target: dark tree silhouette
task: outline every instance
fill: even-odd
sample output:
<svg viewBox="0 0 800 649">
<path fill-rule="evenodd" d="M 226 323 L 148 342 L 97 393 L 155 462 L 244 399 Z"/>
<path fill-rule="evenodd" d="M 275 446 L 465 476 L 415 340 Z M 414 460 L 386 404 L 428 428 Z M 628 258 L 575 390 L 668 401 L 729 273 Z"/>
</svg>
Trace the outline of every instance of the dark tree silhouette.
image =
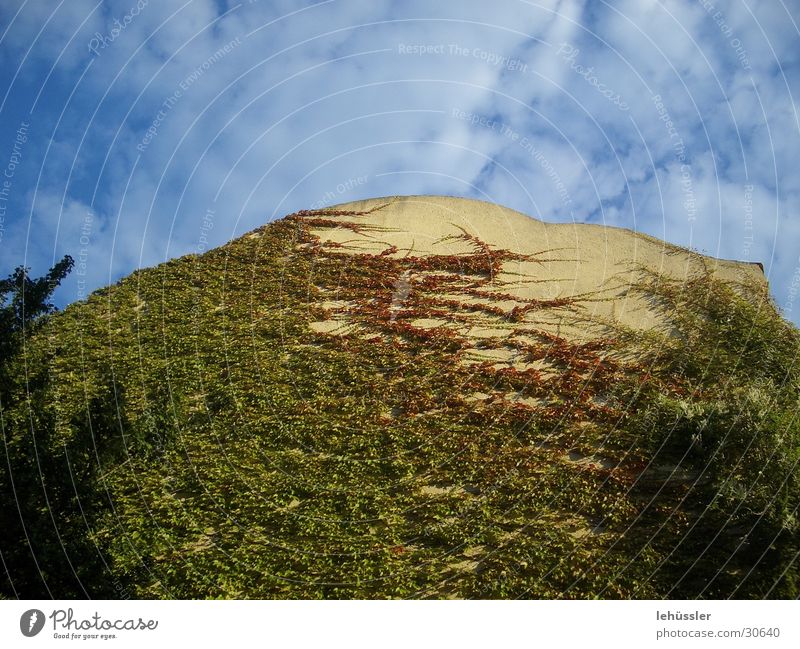
<svg viewBox="0 0 800 649">
<path fill-rule="evenodd" d="M 75 491 L 69 469 L 64 467 L 64 459 L 51 451 L 52 423 L 47 418 L 43 388 L 47 381 L 47 368 L 33 368 L 25 377 L 26 391 L 19 390 L 20 375 L 16 359 L 24 350 L 24 342 L 56 308 L 50 301 L 51 295 L 74 266 L 73 258 L 67 255 L 42 277 L 31 279 L 28 268 L 19 265 L 6 279 L 0 280 L 0 495 L 0 597 L 51 597 L 55 592 L 80 596 L 81 590 L 72 586 L 74 579 L 70 574 L 64 575 L 65 554 L 77 545 L 69 528 L 62 530 L 55 528 L 55 516 L 69 515 Z M 30 414 L 26 417 L 14 416 L 14 410 L 24 405 Z"/>
<path fill-rule="evenodd" d="M 55 311 L 55 307 L 49 300 L 55 290 L 72 269 L 75 262 L 71 256 L 65 255 L 45 276 L 34 279 L 29 278 L 29 268 L 22 266 L 17 267 L 12 274 L 0 282 L 0 336 L 0 365 L 4 365 L 9 358 L 14 355 L 26 330 L 33 327 L 41 317 Z"/>
</svg>

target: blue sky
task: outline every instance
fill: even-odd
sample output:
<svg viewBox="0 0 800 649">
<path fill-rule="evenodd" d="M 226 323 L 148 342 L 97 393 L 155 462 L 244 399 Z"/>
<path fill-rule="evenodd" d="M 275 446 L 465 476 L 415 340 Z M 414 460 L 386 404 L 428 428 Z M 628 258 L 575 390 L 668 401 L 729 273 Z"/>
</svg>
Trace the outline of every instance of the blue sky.
<svg viewBox="0 0 800 649">
<path fill-rule="evenodd" d="M 175 0 L 3 0 L 0 17 L 0 275 L 23 263 L 39 275 L 67 252 L 79 265 L 58 292 L 59 305 L 70 303 L 136 269 L 212 247 L 291 211 L 362 198 L 398 194 L 444 194 L 487 199 L 549 221 L 602 223 L 631 228 L 720 257 L 763 262 L 775 298 L 788 318 L 800 323 L 800 113 L 799 109 L 800 2 L 783 0 L 591 0 L 404 2 L 333 0 L 324 2 Z"/>
</svg>

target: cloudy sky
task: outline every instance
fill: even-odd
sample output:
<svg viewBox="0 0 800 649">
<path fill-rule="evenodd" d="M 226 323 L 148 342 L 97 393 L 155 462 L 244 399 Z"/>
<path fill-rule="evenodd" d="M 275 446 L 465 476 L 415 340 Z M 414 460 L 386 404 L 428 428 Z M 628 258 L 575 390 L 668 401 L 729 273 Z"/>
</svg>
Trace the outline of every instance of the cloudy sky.
<svg viewBox="0 0 800 649">
<path fill-rule="evenodd" d="M 446 194 L 490 200 L 548 221 L 602 223 L 636 229 L 719 257 L 763 262 L 775 299 L 792 321 L 800 322 L 800 122 L 798 111 L 800 36 L 799 0 L 494 0 L 431 1 L 331 0 L 311 3 L 299 0 L 2 0 L 0 14 L 0 276 L 23 263 L 39 275 L 67 252 L 80 264 L 57 294 L 63 306 L 138 268 L 217 245 L 288 212 L 361 198 L 397 194 Z"/>
</svg>

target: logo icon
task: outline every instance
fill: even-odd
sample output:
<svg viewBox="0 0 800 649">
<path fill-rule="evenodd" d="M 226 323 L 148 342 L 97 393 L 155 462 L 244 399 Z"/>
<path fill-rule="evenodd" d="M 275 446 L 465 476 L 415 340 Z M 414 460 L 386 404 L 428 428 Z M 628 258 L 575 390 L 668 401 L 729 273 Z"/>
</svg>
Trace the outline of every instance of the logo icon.
<svg viewBox="0 0 800 649">
<path fill-rule="evenodd" d="M 43 612 L 37 609 L 30 609 L 22 614 L 20 621 L 20 629 L 23 635 L 27 637 L 32 637 L 37 635 L 42 629 L 45 623 L 45 616 Z"/>
</svg>

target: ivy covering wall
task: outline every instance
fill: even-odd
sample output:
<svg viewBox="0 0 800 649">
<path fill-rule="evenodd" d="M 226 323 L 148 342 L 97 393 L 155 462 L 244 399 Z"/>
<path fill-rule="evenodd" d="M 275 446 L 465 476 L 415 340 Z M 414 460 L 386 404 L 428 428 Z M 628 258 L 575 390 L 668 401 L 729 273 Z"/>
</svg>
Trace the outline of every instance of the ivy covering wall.
<svg viewBox="0 0 800 649">
<path fill-rule="evenodd" d="M 798 597 L 798 460 L 800 456 L 798 333 L 755 288 L 727 285 L 708 273 L 680 283 L 641 270 L 641 283 L 630 288 L 662 310 L 672 334 L 618 329 L 592 342 L 574 342 L 547 331 L 516 330 L 540 310 L 576 309 L 575 299 L 531 300 L 509 311 L 498 305 L 507 297 L 495 280 L 502 265 L 520 257 L 463 234 L 472 251 L 458 255 L 400 256 L 393 250 L 353 256 L 313 234 L 324 228 L 363 228 L 358 215 L 327 211 L 294 214 L 201 256 L 189 256 L 139 272 L 50 318 L 9 364 L 10 385 L 3 390 L 0 531 L 6 597 L 289 598 L 653 598 Z M 467 360 L 476 343 L 458 334 L 457 324 L 478 317 L 508 331 L 503 340 L 485 340 L 483 348 L 505 347 L 527 362 L 546 361 L 555 373 Z M 334 318 L 347 319 L 348 333 L 314 332 L 309 323 Z M 395 302 L 398 283 L 406 282 L 402 309 Z M 414 324 L 427 317 L 438 326 Z"/>
</svg>

